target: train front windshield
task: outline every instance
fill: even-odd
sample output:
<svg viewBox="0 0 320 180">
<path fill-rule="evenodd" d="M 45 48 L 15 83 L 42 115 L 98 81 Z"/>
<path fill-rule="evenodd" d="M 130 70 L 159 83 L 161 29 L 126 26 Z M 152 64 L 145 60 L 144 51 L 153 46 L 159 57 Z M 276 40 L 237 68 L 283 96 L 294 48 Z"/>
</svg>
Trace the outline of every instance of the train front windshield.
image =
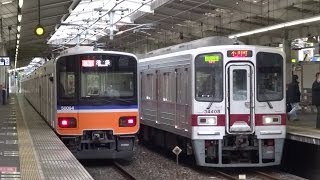
<svg viewBox="0 0 320 180">
<path fill-rule="evenodd" d="M 223 100 L 223 83 L 222 79 L 223 75 L 223 61 L 222 54 L 220 53 L 207 53 L 209 54 L 204 54 L 198 55 L 195 59 L 195 92 L 196 92 L 195 96 L 197 101 L 212 102 L 219 102 Z"/>
<path fill-rule="evenodd" d="M 197 101 L 214 102 L 218 102 L 222 101 L 223 97 L 223 72 L 223 58 L 221 53 L 209 53 L 198 55 L 195 59 L 195 96 Z M 276 101 L 282 100 L 284 96 L 283 91 L 283 81 L 284 77 L 283 73 L 283 59 L 280 54 L 264 52 L 258 52 L 256 56 L 256 67 L 257 71 L 256 75 L 257 89 L 257 100 L 261 102 Z"/>
<path fill-rule="evenodd" d="M 61 105 L 67 104 L 70 105 L 70 103 L 75 104 L 79 103 L 81 105 L 93 105 L 116 104 L 137 104 L 137 62 L 135 58 L 130 56 L 112 54 L 85 54 L 83 55 L 79 55 L 75 57 L 70 56 L 65 59 L 58 61 L 59 86 L 64 90 L 59 92 L 59 100 Z"/>
</svg>

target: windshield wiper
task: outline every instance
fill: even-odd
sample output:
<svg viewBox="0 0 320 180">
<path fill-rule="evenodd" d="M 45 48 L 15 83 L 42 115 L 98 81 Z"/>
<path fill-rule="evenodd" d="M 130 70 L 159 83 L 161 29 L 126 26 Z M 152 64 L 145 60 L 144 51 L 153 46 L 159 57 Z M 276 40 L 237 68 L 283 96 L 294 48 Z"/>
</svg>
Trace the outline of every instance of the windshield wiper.
<svg viewBox="0 0 320 180">
<path fill-rule="evenodd" d="M 213 103 L 213 101 L 211 102 L 210 103 L 207 108 L 208 109 L 210 109 Z"/>
<path fill-rule="evenodd" d="M 132 100 L 127 100 L 118 98 L 115 100 L 127 103 L 132 103 L 134 101 Z"/>
<path fill-rule="evenodd" d="M 109 99 L 104 99 L 106 98 L 102 99 L 103 100 L 99 102 L 101 103 L 111 103 L 115 102 Z"/>
<path fill-rule="evenodd" d="M 269 100 L 268 101 L 268 96 L 264 93 L 261 94 L 265 97 L 265 101 L 268 105 L 270 109 L 273 109 L 273 107 Z"/>
<path fill-rule="evenodd" d="M 266 102 L 271 110 L 272 108 L 273 110 L 273 107 L 271 103 L 269 102 L 271 101 L 266 101 Z"/>
</svg>

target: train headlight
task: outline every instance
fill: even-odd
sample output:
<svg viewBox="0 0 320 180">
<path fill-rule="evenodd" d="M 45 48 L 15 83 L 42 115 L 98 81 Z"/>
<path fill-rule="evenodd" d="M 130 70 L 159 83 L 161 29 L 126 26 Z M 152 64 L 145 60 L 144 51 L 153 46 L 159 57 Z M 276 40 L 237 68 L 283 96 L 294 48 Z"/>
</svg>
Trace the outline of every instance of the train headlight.
<svg viewBox="0 0 320 180">
<path fill-rule="evenodd" d="M 281 124 L 281 116 L 263 116 L 263 124 L 265 125 L 280 124 Z"/>
<path fill-rule="evenodd" d="M 217 125 L 217 116 L 198 116 L 198 125 Z"/>
</svg>

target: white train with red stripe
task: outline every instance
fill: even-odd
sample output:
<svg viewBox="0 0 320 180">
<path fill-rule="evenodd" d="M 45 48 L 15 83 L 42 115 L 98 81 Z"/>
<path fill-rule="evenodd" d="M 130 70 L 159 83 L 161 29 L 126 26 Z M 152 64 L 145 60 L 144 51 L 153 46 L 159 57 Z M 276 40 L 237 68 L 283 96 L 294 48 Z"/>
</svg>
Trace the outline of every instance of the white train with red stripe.
<svg viewBox="0 0 320 180">
<path fill-rule="evenodd" d="M 156 145 L 172 149 L 177 145 L 181 148 L 183 153 L 195 156 L 196 162 L 199 166 L 224 167 L 244 167 L 280 165 L 286 131 L 285 80 L 285 55 L 279 48 L 245 45 L 233 45 L 234 41 L 230 39 L 221 37 L 210 37 L 150 52 L 144 57 L 139 59 L 139 70 L 141 77 L 141 92 L 140 111 L 141 119 L 140 138 L 145 141 L 150 141 Z"/>
</svg>

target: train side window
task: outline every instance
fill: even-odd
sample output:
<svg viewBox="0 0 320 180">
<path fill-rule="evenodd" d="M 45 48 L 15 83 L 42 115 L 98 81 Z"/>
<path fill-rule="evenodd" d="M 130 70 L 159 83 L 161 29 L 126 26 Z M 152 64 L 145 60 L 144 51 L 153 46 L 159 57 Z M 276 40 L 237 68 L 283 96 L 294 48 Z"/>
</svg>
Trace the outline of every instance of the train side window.
<svg viewBox="0 0 320 180">
<path fill-rule="evenodd" d="M 143 99 L 144 95 L 143 91 L 144 92 L 145 83 L 144 85 L 144 77 L 145 79 L 144 74 L 143 72 L 140 72 L 140 90 L 141 88 L 140 95 L 140 99 Z"/>
<path fill-rule="evenodd" d="M 185 68 L 183 73 L 182 75 L 182 79 L 183 79 L 181 83 L 182 83 L 182 87 L 184 88 L 181 89 L 183 96 L 182 94 L 183 100 L 182 98 L 182 103 L 188 104 L 188 101 L 189 97 L 188 99 L 189 95 L 188 97 L 189 87 L 189 75 L 188 68 Z"/>
<path fill-rule="evenodd" d="M 257 97 L 258 101 L 262 102 L 269 101 L 278 101 L 282 100 L 284 96 L 283 93 L 283 83 L 284 79 L 283 70 L 283 58 L 280 54 L 274 53 L 264 52 L 261 52 L 257 53 L 257 71 L 256 76 L 257 80 L 257 93 L 258 91 Z"/>
<path fill-rule="evenodd" d="M 149 95 L 150 99 L 154 99 L 154 88 L 155 90 L 154 86 L 154 82 L 153 84 L 154 79 L 154 75 L 153 74 L 149 74 L 148 78 L 149 86 Z"/>
<path fill-rule="evenodd" d="M 145 78 L 144 88 L 143 92 L 144 90 L 144 96 L 143 94 L 144 99 L 146 99 L 150 100 L 154 99 L 154 95 L 153 94 L 154 90 L 153 83 L 153 74 L 147 74 Z"/>
<path fill-rule="evenodd" d="M 162 101 L 167 101 L 171 102 L 172 101 L 171 92 L 172 94 L 171 90 L 171 86 L 172 87 L 170 83 L 171 83 L 170 78 L 170 74 L 172 73 L 168 72 L 166 72 L 162 74 L 162 84 L 161 82 L 162 91 L 161 89 L 162 95 Z"/>
</svg>

